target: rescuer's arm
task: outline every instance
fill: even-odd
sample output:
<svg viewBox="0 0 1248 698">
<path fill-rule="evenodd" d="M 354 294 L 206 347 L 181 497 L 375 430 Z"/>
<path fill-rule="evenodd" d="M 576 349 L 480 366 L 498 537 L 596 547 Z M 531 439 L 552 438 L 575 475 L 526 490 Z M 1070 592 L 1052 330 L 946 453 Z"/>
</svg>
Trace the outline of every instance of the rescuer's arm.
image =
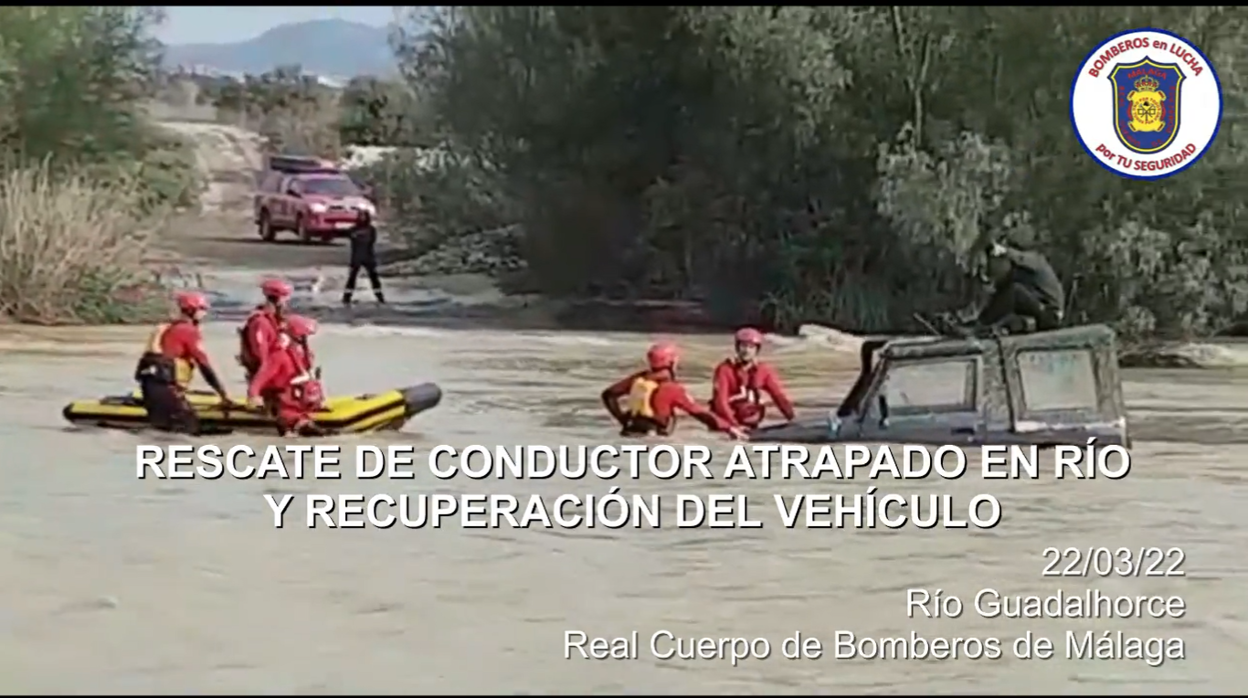
<svg viewBox="0 0 1248 698">
<path fill-rule="evenodd" d="M 251 323 L 251 348 L 254 353 L 255 357 L 262 361 L 274 350 L 277 340 L 276 334 L 270 323 L 262 319 Z"/>
<path fill-rule="evenodd" d="M 745 430 L 720 417 L 710 410 L 691 399 L 686 390 L 680 388 L 678 392 L 673 393 L 672 402 L 673 408 L 682 411 L 701 422 L 710 430 L 728 433 L 735 438 L 744 438 Z"/>
<path fill-rule="evenodd" d="M 729 398 L 733 394 L 732 385 L 734 379 L 731 366 L 726 362 L 719 364 L 714 372 L 712 393 L 711 408 L 715 415 L 725 422 L 736 426 L 735 417 L 729 403 Z"/>
<path fill-rule="evenodd" d="M 604 407 L 621 426 L 627 426 L 628 419 L 624 412 L 619 405 L 620 399 L 627 395 L 631 389 L 633 383 L 640 374 L 633 374 L 609 386 L 602 392 L 601 397 Z"/>
<path fill-rule="evenodd" d="M 248 401 L 255 401 L 260 399 L 263 393 L 275 387 L 276 380 L 283 367 L 284 354 L 279 352 L 272 352 L 263 358 L 261 365 L 248 387 Z"/>
<path fill-rule="evenodd" d="M 792 421 L 796 417 L 793 404 L 782 384 L 777 373 L 769 366 L 763 366 L 764 374 L 763 379 L 764 389 L 771 398 L 775 405 L 788 421 Z"/>
<path fill-rule="evenodd" d="M 222 401 L 227 402 L 231 401 L 227 391 L 213 368 L 210 364 L 201 364 L 200 368 L 206 383 L 220 396 Z"/>
<path fill-rule="evenodd" d="M 202 344 L 202 338 L 196 330 L 194 337 L 189 338 L 185 345 L 184 354 L 186 359 L 194 363 L 200 370 L 206 383 L 225 401 L 229 401 L 228 394 L 215 371 Z"/>
</svg>

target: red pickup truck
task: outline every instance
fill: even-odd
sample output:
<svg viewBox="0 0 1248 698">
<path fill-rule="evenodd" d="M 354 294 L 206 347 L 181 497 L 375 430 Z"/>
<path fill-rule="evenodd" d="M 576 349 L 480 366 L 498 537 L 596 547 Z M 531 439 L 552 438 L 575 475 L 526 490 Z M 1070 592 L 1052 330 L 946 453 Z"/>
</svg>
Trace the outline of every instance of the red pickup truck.
<svg viewBox="0 0 1248 698">
<path fill-rule="evenodd" d="M 318 240 L 326 242 L 351 233 L 361 221 L 376 217 L 376 210 L 366 191 L 339 169 L 315 159 L 285 157 L 273 159 L 267 171 L 261 176 L 254 202 L 254 219 L 260 238 L 272 242 L 280 231 L 294 231 L 303 242 Z"/>
</svg>

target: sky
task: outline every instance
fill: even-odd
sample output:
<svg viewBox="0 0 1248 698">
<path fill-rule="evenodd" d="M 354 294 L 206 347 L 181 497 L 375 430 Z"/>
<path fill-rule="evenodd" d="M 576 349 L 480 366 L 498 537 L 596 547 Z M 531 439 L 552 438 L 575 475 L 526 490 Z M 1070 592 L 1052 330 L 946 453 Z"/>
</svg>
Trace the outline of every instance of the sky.
<svg viewBox="0 0 1248 698">
<path fill-rule="evenodd" d="M 253 38 L 267 30 L 282 24 L 320 19 L 342 19 L 380 26 L 387 24 L 393 17 L 393 6 L 263 6 L 257 7 L 221 6 L 166 6 L 167 19 L 156 35 L 163 42 L 172 44 L 237 42 Z"/>
</svg>

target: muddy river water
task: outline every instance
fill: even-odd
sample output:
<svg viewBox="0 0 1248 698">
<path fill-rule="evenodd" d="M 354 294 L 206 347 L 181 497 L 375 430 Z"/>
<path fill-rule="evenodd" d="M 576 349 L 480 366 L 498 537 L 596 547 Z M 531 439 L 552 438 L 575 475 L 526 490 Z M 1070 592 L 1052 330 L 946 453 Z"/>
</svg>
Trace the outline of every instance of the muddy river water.
<svg viewBox="0 0 1248 698">
<path fill-rule="evenodd" d="M 162 441 L 151 435 L 67 429 L 59 412 L 68 399 L 124 391 L 146 329 L 94 330 L 6 330 L 0 337 L 0 439 L 5 445 L 0 526 L 0 689 L 6 692 L 518 693 L 1007 692 L 1215 693 L 1243 690 L 1248 646 L 1248 477 L 1248 378 L 1217 372 L 1127 373 L 1126 388 L 1136 441 L 1131 475 L 1123 480 L 984 481 L 977 477 L 882 483 L 900 494 L 997 495 L 1004 520 L 995 530 L 787 530 L 780 525 L 770 495 L 863 490 L 864 482 L 653 480 L 622 483 L 628 492 L 750 494 L 764 527 L 746 530 L 700 529 L 306 529 L 297 503 L 284 530 L 274 529 L 264 493 L 604 493 L 610 484 L 586 480 L 504 481 L 436 480 L 422 469 L 412 481 L 138 480 L 134 464 L 135 445 Z M 340 445 L 410 443 L 422 454 L 434 445 L 618 443 L 596 398 L 604 383 L 636 365 L 651 336 L 345 323 L 327 310 L 317 345 L 330 393 L 373 390 L 431 380 L 444 387 L 444 403 L 391 436 L 337 440 Z M 1081 594 L 1091 588 L 1110 595 L 1182 597 L 1188 611 L 1179 619 L 986 619 L 970 611 L 970 598 L 986 587 L 1011 595 Z M 1182 578 L 1045 578 L 1045 547 L 1180 548 L 1185 555 Z M 833 660 L 837 631 L 861 637 L 1001 638 L 1002 659 Z M 803 405 L 824 410 L 853 379 L 853 358 L 795 343 L 772 353 Z M 1065 632 L 1183 639 L 1186 658 L 1151 667 L 1141 660 L 1065 658 Z M 662 629 L 679 638 L 768 638 L 773 650 L 769 659 L 659 659 L 648 652 L 649 637 Z M 567 631 L 594 637 L 640 637 L 637 659 L 564 659 Z M 906 618 L 907 588 L 939 589 L 967 600 L 960 618 Z M 682 337 L 695 390 L 704 395 L 709 368 L 725 348 L 720 337 Z M 1055 640 L 1055 658 L 1014 659 L 1012 643 L 1029 632 Z M 824 658 L 787 660 L 780 642 L 798 632 L 822 640 Z M 235 351 L 232 322 L 207 326 L 208 350 L 224 365 Z M 708 444 L 722 465 L 732 445 L 689 424 L 676 441 Z M 277 438 L 236 436 L 199 443 L 267 445 Z"/>
</svg>

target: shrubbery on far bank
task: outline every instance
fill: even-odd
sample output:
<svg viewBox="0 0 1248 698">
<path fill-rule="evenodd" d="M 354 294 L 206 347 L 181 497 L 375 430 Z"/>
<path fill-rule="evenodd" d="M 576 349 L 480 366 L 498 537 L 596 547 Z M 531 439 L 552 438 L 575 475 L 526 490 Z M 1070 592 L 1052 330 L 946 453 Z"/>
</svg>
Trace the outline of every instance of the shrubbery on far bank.
<svg viewBox="0 0 1248 698">
<path fill-rule="evenodd" d="M 1248 304 L 1248 251 L 1243 221 L 1248 164 L 1237 130 L 1243 114 L 1248 12 L 1234 7 L 1165 8 L 757 7 L 413 7 L 419 31 L 397 42 L 404 76 L 421 110 L 413 115 L 449 153 L 448 167 L 423 172 L 401 153 L 386 164 L 395 198 L 410 201 L 427 234 L 454 235 L 509 219 L 525 224 L 527 261 L 537 287 L 554 294 L 701 297 L 726 320 L 765 320 L 780 328 L 811 320 L 862 331 L 905 328 L 914 312 L 942 309 L 966 301 L 975 246 L 991 234 L 1048 254 L 1070 290 L 1073 321 L 1109 321 L 1130 334 L 1198 335 L 1216 332 L 1243 315 Z M 1125 28 L 1164 27 L 1197 43 L 1218 67 L 1227 105 L 1221 135 L 1203 161 L 1180 176 L 1157 182 L 1129 181 L 1107 174 L 1080 149 L 1067 116 L 1071 75 L 1090 48 Z"/>
<path fill-rule="evenodd" d="M 164 215 L 176 207 L 195 205 L 201 184 L 193 156 L 187 144 L 145 121 L 140 107 L 150 90 L 157 57 L 149 34 L 159 16 L 151 7 L 13 7 L 0 8 L 0 317 L 29 322 L 122 322 L 165 309 L 140 265 L 142 249 Z"/>
</svg>

